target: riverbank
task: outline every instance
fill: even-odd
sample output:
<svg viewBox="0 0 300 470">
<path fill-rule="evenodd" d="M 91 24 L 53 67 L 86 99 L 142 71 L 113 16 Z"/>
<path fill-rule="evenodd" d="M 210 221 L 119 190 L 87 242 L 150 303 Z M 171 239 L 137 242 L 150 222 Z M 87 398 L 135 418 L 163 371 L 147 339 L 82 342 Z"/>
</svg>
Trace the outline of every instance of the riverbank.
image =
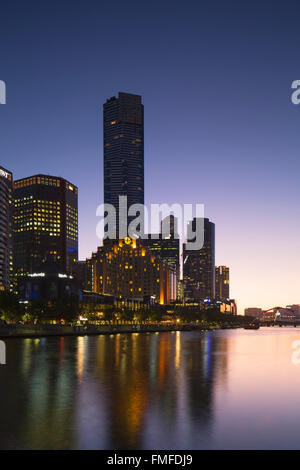
<svg viewBox="0 0 300 470">
<path fill-rule="evenodd" d="M 180 331 L 190 331 L 194 330 L 205 331 L 223 328 L 238 328 L 243 326 L 241 325 L 219 325 L 221 326 L 209 325 L 205 326 L 198 324 L 180 324 L 176 323 L 172 324 L 156 324 L 111 324 L 97 325 L 75 326 L 53 325 L 0 325 L 0 338 L 13 338 L 17 337 L 30 338 L 35 338 L 49 336 L 69 336 L 92 335 L 101 335 L 125 333 L 138 333 L 157 332 Z"/>
</svg>

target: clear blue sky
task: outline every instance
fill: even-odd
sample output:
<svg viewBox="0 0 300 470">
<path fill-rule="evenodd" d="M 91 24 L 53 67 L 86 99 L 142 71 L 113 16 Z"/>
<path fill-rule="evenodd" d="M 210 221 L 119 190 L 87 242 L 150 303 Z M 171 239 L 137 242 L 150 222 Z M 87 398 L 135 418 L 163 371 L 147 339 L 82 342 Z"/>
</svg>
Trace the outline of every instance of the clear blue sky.
<svg viewBox="0 0 300 470">
<path fill-rule="evenodd" d="M 0 79 L 7 82 L 7 106 L 0 106 L 0 164 L 12 170 L 16 179 L 39 172 L 62 176 L 79 186 L 80 258 L 88 257 L 97 246 L 95 233 L 97 204 L 102 201 L 102 105 L 105 99 L 122 91 L 142 94 L 145 108 L 145 174 L 147 202 L 167 202 L 204 203 L 206 216 L 216 223 L 216 262 L 231 267 L 231 294 L 238 300 L 240 311 L 246 306 L 270 306 L 300 302 L 299 283 L 300 246 L 299 195 L 300 106 L 291 105 L 291 81 L 300 79 L 300 50 L 299 5 L 295 2 L 230 2 L 169 1 L 137 2 L 49 1 L 37 2 L 28 0 L 1 3 L 0 56 Z"/>
</svg>

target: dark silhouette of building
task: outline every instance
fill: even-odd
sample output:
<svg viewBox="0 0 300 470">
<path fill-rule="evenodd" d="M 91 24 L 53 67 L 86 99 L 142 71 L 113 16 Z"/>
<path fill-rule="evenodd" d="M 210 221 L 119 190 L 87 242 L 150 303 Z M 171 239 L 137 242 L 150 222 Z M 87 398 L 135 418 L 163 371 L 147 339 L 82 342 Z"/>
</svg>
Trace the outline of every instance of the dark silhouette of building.
<svg viewBox="0 0 300 470">
<path fill-rule="evenodd" d="M 157 234 L 149 234 L 147 238 L 143 239 L 142 242 L 155 256 L 160 258 L 174 265 L 179 268 L 180 258 L 180 248 L 179 244 L 180 240 L 175 230 L 174 223 L 174 216 L 172 215 L 165 218 L 170 220 L 170 229 L 167 235 L 164 236 L 162 232 Z M 161 226 L 162 228 L 163 220 Z"/>
<path fill-rule="evenodd" d="M 85 260 L 80 260 L 82 261 L 77 261 L 74 265 L 73 272 L 74 276 L 80 283 L 82 287 L 82 289 L 87 289 L 87 264 Z"/>
<path fill-rule="evenodd" d="M 18 278 L 34 272 L 46 260 L 56 260 L 63 271 L 72 275 L 74 262 L 78 260 L 78 192 L 77 187 L 62 178 L 46 175 L 34 175 L 14 182 L 14 257 L 15 273 Z"/>
<path fill-rule="evenodd" d="M 229 267 L 223 266 L 219 266 L 215 268 L 215 274 L 216 292 L 215 294 L 217 299 L 230 299 L 230 294 L 229 273 Z"/>
<path fill-rule="evenodd" d="M 263 313 L 263 310 L 260 308 L 254 307 L 244 308 L 244 315 L 247 316 L 252 316 L 256 318 L 261 318 Z"/>
<path fill-rule="evenodd" d="M 115 303 L 115 297 L 113 296 L 101 294 L 93 292 L 87 290 L 83 290 L 82 293 L 82 303 L 83 305 L 104 306 L 113 306 Z"/>
<path fill-rule="evenodd" d="M 78 281 L 71 276 L 63 272 L 59 264 L 51 261 L 47 261 L 40 266 L 37 271 L 22 277 L 18 278 L 18 288 L 19 298 L 24 301 L 30 301 L 40 299 L 48 301 L 53 301 L 73 296 L 76 296 L 80 301 L 81 295 L 81 289 Z"/>
<path fill-rule="evenodd" d="M 110 204 L 115 207 L 117 218 L 116 223 L 117 239 L 119 232 L 119 196 L 127 196 L 127 213 L 130 206 L 134 204 L 144 204 L 144 110 L 141 100 L 141 96 L 119 92 L 118 98 L 114 97 L 107 100 L 103 107 L 103 125 L 104 147 L 104 203 Z M 133 217 L 128 219 L 128 224 Z"/>
<path fill-rule="evenodd" d="M 204 243 L 202 248 L 197 250 L 187 249 L 186 243 L 183 246 L 183 266 L 184 294 L 185 298 L 194 299 L 215 299 L 215 224 L 210 222 L 208 218 L 203 218 L 204 232 Z M 188 225 L 188 234 L 196 231 L 196 219 L 194 218 Z M 188 236 L 188 241 L 193 242 L 194 238 Z"/>
<path fill-rule="evenodd" d="M 12 173 L 0 166 L 0 290 L 7 290 L 12 289 L 13 281 L 13 274 L 12 229 L 13 203 L 13 180 Z"/>
</svg>

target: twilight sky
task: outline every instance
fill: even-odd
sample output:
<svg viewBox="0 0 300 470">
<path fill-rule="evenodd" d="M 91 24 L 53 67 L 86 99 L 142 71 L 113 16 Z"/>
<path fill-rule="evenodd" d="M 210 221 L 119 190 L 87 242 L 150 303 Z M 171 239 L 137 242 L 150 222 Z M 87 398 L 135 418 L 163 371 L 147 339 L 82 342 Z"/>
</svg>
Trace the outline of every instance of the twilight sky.
<svg viewBox="0 0 300 470">
<path fill-rule="evenodd" d="M 0 105 L 0 164 L 14 172 L 14 179 L 38 173 L 48 173 L 67 178 L 79 187 L 79 215 L 80 259 L 86 258 L 97 248 L 95 207 L 102 201 L 102 105 L 106 99 L 120 91 L 142 94 L 145 108 L 145 186 L 147 203 L 205 203 L 205 213 L 216 225 L 216 263 L 231 266 L 231 297 L 237 299 L 240 313 L 247 306 L 270 307 L 300 302 L 299 283 L 300 247 L 299 193 L 300 107 L 291 104 L 291 82 L 300 78 L 300 52 L 299 6 L 296 1 L 276 2 L 202 1 L 119 1 L 110 2 L 88 1 L 13 1 L 1 3 L 0 50 L 0 79 L 7 83 L 7 106 Z"/>
</svg>

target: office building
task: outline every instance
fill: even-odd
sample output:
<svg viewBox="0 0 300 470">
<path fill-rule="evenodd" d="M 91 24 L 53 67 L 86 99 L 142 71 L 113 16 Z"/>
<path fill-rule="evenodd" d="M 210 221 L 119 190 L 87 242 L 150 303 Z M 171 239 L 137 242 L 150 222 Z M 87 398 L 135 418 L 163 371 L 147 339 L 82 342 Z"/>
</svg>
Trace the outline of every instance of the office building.
<svg viewBox="0 0 300 470">
<path fill-rule="evenodd" d="M 47 260 L 57 261 L 61 269 L 68 274 L 72 274 L 74 264 L 78 259 L 78 192 L 77 187 L 62 178 L 48 175 L 34 175 L 14 182 L 14 201 L 15 205 L 14 216 L 14 257 L 15 273 L 17 277 L 24 276 L 35 272 L 40 265 Z"/>
<path fill-rule="evenodd" d="M 215 227 L 214 223 L 210 222 L 208 218 L 204 218 L 203 220 L 204 238 L 204 243 L 202 248 L 198 249 L 189 249 L 185 243 L 183 246 L 183 277 L 185 289 L 185 298 L 190 299 L 215 299 Z M 187 233 L 190 234 L 195 233 L 196 229 L 196 220 L 195 218 L 188 223 L 188 228 Z M 195 242 L 193 235 L 188 235 L 188 242 Z"/>
<path fill-rule="evenodd" d="M 223 266 L 219 266 L 215 268 L 215 285 L 216 283 L 215 297 L 218 299 L 228 299 L 230 298 L 229 277 L 229 267 Z"/>
<path fill-rule="evenodd" d="M 37 271 L 27 275 L 18 278 L 18 293 L 21 300 L 30 302 L 38 299 L 50 302 L 61 299 L 66 299 L 73 296 L 80 301 L 82 296 L 81 289 L 79 282 L 70 275 L 63 272 L 59 264 L 51 261 L 47 261 L 38 267 Z"/>
<path fill-rule="evenodd" d="M 103 107 L 104 165 L 104 203 L 113 205 L 116 210 L 116 234 L 118 239 L 119 229 L 119 196 L 127 196 L 127 213 L 130 206 L 134 204 L 144 204 L 144 111 L 140 96 L 126 93 L 119 92 L 118 97 L 113 97 L 107 100 Z M 136 217 L 128 218 L 127 228 L 131 220 Z"/>
<path fill-rule="evenodd" d="M 291 311 L 295 316 L 299 318 L 300 316 L 300 305 L 298 304 L 295 304 L 291 305 L 287 305 L 286 308 L 291 310 Z"/>
<path fill-rule="evenodd" d="M 177 271 L 177 277 L 179 281 L 180 269 L 180 240 L 177 231 L 176 224 L 177 220 L 172 214 L 163 220 L 161 224 L 161 233 L 157 234 L 149 234 L 147 238 L 142 240 L 143 245 L 151 251 L 155 257 L 158 257 L 163 260 L 175 266 Z M 168 221 L 170 230 L 166 237 L 163 236 L 163 222 Z"/>
<path fill-rule="evenodd" d="M 0 166 L 0 290 L 11 290 L 13 287 L 13 250 L 12 227 L 13 205 L 13 177 L 11 172 Z"/>
<path fill-rule="evenodd" d="M 182 279 L 179 279 L 177 285 L 177 301 L 182 302 L 184 299 L 184 283 Z"/>
<path fill-rule="evenodd" d="M 76 262 L 73 267 L 73 273 L 74 277 L 78 280 L 82 288 L 82 289 L 86 290 L 87 288 L 87 265 L 85 260 L 81 260 Z"/>
<path fill-rule="evenodd" d="M 251 316 L 257 318 L 261 318 L 263 312 L 261 308 L 257 308 L 254 307 L 250 308 L 245 308 L 244 313 L 245 316 Z"/>
</svg>

